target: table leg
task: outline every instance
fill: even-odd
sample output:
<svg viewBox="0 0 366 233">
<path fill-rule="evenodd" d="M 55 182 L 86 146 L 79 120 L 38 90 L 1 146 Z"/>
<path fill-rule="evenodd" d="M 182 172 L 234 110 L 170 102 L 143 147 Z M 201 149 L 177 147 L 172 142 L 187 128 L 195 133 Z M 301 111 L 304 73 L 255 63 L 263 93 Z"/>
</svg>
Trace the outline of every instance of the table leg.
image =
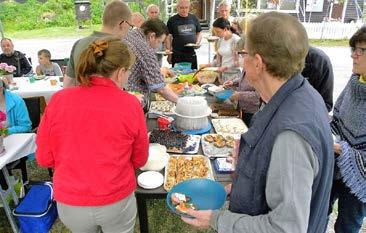
<svg viewBox="0 0 366 233">
<path fill-rule="evenodd" d="M 2 169 L 3 174 L 5 179 L 8 186 L 8 190 L 7 191 L 3 190 L 2 189 L 0 185 L 0 198 L 3 204 L 5 212 L 11 225 L 13 232 L 16 233 L 20 232 L 13 216 L 11 212 L 11 210 L 8 204 L 7 199 L 6 201 L 9 191 L 12 195 L 15 203 L 17 205 L 19 201 L 17 196 L 13 187 L 13 185 L 10 181 L 9 175 L 7 169 L 5 165 Z"/>
<path fill-rule="evenodd" d="M 148 227 L 148 222 L 147 209 L 146 200 L 145 196 L 140 194 L 136 193 L 137 206 L 139 219 L 140 231 L 142 233 L 147 233 L 149 232 Z"/>
</svg>

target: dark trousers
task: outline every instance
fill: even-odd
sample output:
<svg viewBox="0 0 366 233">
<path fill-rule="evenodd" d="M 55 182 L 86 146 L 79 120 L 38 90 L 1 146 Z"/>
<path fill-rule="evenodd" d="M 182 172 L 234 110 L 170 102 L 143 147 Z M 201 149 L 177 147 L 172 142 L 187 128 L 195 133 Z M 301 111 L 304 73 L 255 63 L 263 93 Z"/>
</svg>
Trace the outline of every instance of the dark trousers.
<svg viewBox="0 0 366 233">
<path fill-rule="evenodd" d="M 356 196 L 351 193 L 349 188 L 340 180 L 335 180 L 332 187 L 330 200 L 329 215 L 332 211 L 334 202 L 338 199 L 338 215 L 335 224 L 334 229 L 336 233 L 359 233 L 363 223 L 363 220 L 366 215 L 366 204 L 358 200 Z"/>
<path fill-rule="evenodd" d="M 0 173 L 0 183 L 1 187 L 3 190 L 7 190 L 8 189 L 8 185 L 7 184 L 4 176 L 1 170 Z"/>
<path fill-rule="evenodd" d="M 172 56 L 172 65 L 174 68 L 175 63 L 186 62 L 188 62 L 192 64 L 191 69 L 197 69 L 197 58 L 195 53 L 191 54 L 180 53 L 178 52 L 174 52 Z"/>
</svg>

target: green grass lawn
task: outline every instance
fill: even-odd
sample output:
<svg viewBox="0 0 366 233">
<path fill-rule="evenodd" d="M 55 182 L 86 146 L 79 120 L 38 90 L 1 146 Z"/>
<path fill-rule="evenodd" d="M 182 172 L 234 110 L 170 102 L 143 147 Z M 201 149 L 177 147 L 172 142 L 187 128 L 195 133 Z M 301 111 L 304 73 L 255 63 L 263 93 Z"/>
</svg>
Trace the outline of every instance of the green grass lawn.
<svg viewBox="0 0 366 233">
<path fill-rule="evenodd" d="M 57 27 L 41 29 L 32 30 L 16 31 L 5 31 L 4 33 L 5 37 L 8 37 L 14 39 L 20 39 L 51 38 L 65 38 L 85 36 L 89 35 L 93 30 L 99 30 L 101 27 L 101 25 L 90 25 L 92 26 L 87 28 L 81 29 L 76 28 L 78 27 Z"/>
</svg>

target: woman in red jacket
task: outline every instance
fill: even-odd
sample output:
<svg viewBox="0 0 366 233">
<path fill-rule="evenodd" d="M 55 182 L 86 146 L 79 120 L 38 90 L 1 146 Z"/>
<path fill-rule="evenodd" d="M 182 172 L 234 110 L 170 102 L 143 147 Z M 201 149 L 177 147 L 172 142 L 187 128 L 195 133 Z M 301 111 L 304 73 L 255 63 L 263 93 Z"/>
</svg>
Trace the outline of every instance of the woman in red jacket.
<svg viewBox="0 0 366 233">
<path fill-rule="evenodd" d="M 117 38 L 103 38 L 93 42 L 81 55 L 79 64 L 77 68 L 77 79 L 80 85 L 62 90 L 53 95 L 47 107 L 38 131 L 36 158 L 41 166 L 54 168 L 54 196 L 56 200 L 60 217 L 64 224 L 74 232 L 99 232 L 100 228 L 104 232 L 133 232 L 136 213 L 136 201 L 133 193 L 136 188 L 135 170 L 144 165 L 147 161 L 148 147 L 148 140 L 146 124 L 141 106 L 137 98 L 121 89 L 128 79 L 128 71 L 133 62 L 133 56 L 127 46 Z"/>
</svg>

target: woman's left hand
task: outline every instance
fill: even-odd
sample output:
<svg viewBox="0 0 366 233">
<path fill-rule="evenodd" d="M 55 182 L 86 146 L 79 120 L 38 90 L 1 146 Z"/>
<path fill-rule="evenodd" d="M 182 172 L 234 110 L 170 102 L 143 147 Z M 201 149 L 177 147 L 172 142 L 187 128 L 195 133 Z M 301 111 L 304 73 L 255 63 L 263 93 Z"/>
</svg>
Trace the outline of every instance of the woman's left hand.
<svg viewBox="0 0 366 233">
<path fill-rule="evenodd" d="M 208 229 L 210 225 L 209 226 L 211 215 L 212 217 L 212 210 L 189 210 L 188 209 L 187 214 L 195 218 L 192 219 L 192 218 L 181 217 L 182 220 L 186 223 L 193 226 L 198 227 L 202 229 Z"/>
</svg>

